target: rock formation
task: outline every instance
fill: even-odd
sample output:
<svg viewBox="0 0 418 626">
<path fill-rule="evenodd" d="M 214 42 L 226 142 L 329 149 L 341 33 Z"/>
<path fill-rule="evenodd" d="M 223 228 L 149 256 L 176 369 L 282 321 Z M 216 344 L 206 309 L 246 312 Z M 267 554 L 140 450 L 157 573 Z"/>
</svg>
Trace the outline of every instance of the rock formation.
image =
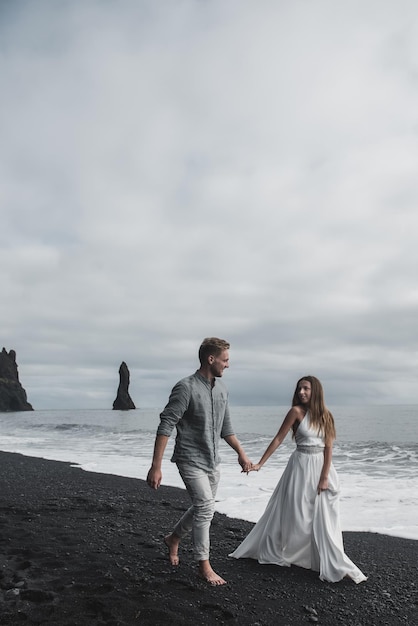
<svg viewBox="0 0 418 626">
<path fill-rule="evenodd" d="M 0 356 L 0 412 L 12 412 L 33 410 L 32 406 L 27 400 L 26 392 L 19 381 L 18 370 L 16 362 L 16 351 L 10 350 L 8 354 L 4 346 Z"/>
<path fill-rule="evenodd" d="M 119 374 L 120 380 L 117 393 L 117 397 L 113 403 L 113 410 L 127 410 L 136 408 L 134 403 L 130 396 L 128 391 L 130 380 L 130 375 L 129 370 L 125 362 L 122 362 L 119 370 Z"/>
</svg>

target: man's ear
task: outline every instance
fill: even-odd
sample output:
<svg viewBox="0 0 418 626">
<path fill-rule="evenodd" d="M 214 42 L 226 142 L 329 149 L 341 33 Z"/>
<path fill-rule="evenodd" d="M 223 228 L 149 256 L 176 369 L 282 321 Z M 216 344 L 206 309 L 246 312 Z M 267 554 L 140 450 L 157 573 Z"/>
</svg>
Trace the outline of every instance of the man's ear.
<svg viewBox="0 0 418 626">
<path fill-rule="evenodd" d="M 210 355 L 208 358 L 208 360 L 209 364 L 213 364 L 214 360 L 215 360 L 213 355 Z"/>
</svg>

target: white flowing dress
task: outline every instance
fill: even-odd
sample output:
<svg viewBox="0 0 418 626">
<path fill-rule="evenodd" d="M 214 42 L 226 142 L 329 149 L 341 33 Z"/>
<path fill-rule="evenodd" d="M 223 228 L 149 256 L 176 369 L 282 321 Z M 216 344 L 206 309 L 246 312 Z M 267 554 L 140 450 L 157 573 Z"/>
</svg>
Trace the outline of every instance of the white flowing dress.
<svg viewBox="0 0 418 626">
<path fill-rule="evenodd" d="M 299 424 L 295 437 L 297 447 L 290 457 L 284 472 L 267 505 L 265 512 L 246 538 L 230 556 L 236 558 L 252 558 L 263 564 L 275 564 L 288 567 L 292 564 L 319 572 L 321 581 L 337 582 L 347 576 L 359 583 L 368 579 L 353 562 L 345 555 L 339 517 L 339 482 L 335 467 L 331 464 L 328 479 L 329 487 L 318 496 L 317 489 L 324 460 L 324 440 L 310 427 L 308 412 Z"/>
</svg>

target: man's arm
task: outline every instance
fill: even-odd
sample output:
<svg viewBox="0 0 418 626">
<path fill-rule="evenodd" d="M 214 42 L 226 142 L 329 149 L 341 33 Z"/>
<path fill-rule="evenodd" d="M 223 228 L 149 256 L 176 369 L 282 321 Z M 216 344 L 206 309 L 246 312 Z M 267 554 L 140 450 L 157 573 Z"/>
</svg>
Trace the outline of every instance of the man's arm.
<svg viewBox="0 0 418 626">
<path fill-rule="evenodd" d="M 242 468 L 243 472 L 249 472 L 252 466 L 251 462 L 245 453 L 239 441 L 235 435 L 229 435 L 223 438 L 228 444 L 238 455 L 238 461 Z"/>
<path fill-rule="evenodd" d="M 169 439 L 174 428 L 183 415 L 187 408 L 190 394 L 190 390 L 183 379 L 177 383 L 172 390 L 168 403 L 160 415 L 160 423 L 157 429 L 152 464 L 147 476 L 147 482 L 150 487 L 154 489 L 158 489 L 162 480 L 162 473 L 161 468 L 163 456 Z"/>
<path fill-rule="evenodd" d="M 161 483 L 162 479 L 162 473 L 161 468 L 163 456 L 169 439 L 169 437 L 165 435 L 157 435 L 155 441 L 153 457 L 152 464 L 147 476 L 147 482 L 150 487 L 154 489 L 158 489 Z"/>
</svg>

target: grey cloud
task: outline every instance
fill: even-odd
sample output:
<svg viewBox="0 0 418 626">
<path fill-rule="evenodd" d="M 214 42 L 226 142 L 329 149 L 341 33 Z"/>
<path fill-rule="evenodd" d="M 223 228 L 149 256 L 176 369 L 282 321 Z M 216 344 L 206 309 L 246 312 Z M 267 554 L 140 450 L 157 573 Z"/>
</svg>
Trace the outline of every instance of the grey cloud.
<svg viewBox="0 0 418 626">
<path fill-rule="evenodd" d="M 0 65 L 5 89 L 1 104 L 0 184 L 2 295 L 0 310 L 3 345 L 17 351 L 22 381 L 35 408 L 62 406 L 111 407 L 119 362 L 128 362 L 136 405 L 161 406 L 176 379 L 197 367 L 197 346 L 205 335 L 220 335 L 232 341 L 231 367 L 226 376 L 234 404 L 287 404 L 297 378 L 309 371 L 322 377 L 332 403 L 418 402 L 418 395 L 408 382 L 416 369 L 418 293 L 415 284 L 418 187 L 416 183 L 418 110 L 416 6 L 414 2 L 345 2 L 338 8 L 325 0 L 310 5 L 242 2 L 150 2 L 105 3 L 89 0 L 65 4 L 46 1 L 2 3 Z"/>
</svg>

